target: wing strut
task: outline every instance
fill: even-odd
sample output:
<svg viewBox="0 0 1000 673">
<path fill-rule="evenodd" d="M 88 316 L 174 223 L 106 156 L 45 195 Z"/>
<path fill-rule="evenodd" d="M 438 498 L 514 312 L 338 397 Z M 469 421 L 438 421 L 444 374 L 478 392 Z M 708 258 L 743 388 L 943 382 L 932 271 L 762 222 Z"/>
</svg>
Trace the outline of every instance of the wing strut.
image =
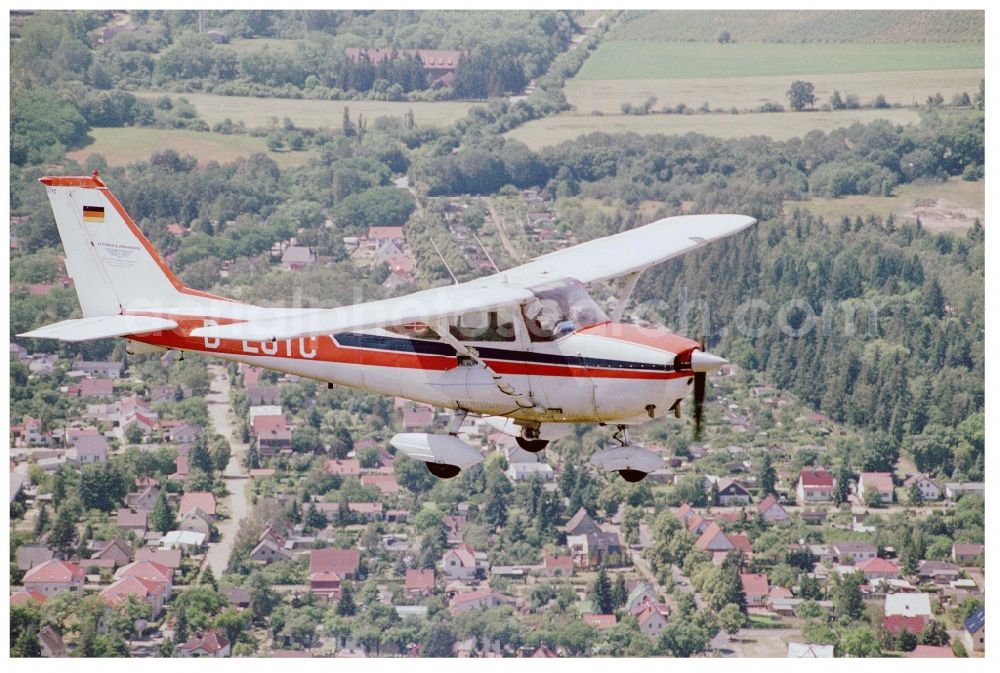
<svg viewBox="0 0 1000 673">
<path fill-rule="evenodd" d="M 530 397 L 518 391 L 484 361 L 480 357 L 478 352 L 475 348 L 462 343 L 451 334 L 447 321 L 438 320 L 434 323 L 433 328 L 444 342 L 449 344 L 460 354 L 473 360 L 479 366 L 488 372 L 500 391 L 511 397 L 518 407 L 525 409 L 536 408 L 536 404 Z"/>
<path fill-rule="evenodd" d="M 621 321 L 623 315 L 626 307 L 635 288 L 638 280 L 643 270 L 638 270 L 627 275 L 625 285 L 620 296 L 616 301 L 615 306 L 610 317 L 612 321 L 616 323 Z"/>
</svg>

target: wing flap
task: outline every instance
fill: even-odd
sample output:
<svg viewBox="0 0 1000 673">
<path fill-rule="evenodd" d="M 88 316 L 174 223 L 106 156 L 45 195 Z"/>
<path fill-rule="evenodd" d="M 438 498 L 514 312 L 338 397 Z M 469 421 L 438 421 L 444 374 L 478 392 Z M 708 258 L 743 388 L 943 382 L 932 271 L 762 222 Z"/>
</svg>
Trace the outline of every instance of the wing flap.
<svg viewBox="0 0 1000 673">
<path fill-rule="evenodd" d="M 534 295 L 525 288 L 500 284 L 488 278 L 418 292 L 396 298 L 312 312 L 304 315 L 197 328 L 191 331 L 191 336 L 258 341 L 292 338 L 321 334 L 331 334 L 396 325 L 419 321 L 429 323 L 435 320 L 474 311 L 489 311 L 505 306 L 515 305 L 530 300 Z"/>
<path fill-rule="evenodd" d="M 18 337 L 52 339 L 70 342 L 79 342 L 114 337 L 176 329 L 178 325 L 174 320 L 149 316 L 113 315 L 67 320 L 52 324 L 18 335 Z"/>
</svg>

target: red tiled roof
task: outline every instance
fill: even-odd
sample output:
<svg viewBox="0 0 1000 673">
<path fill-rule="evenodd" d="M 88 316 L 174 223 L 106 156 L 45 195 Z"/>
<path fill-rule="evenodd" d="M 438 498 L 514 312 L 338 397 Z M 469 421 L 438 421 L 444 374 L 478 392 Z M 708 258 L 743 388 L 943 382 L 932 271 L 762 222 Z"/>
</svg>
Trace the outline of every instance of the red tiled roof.
<svg viewBox="0 0 1000 673">
<path fill-rule="evenodd" d="M 404 239 L 403 226 L 371 226 L 368 231 L 368 238 L 371 240 L 383 240 Z"/>
<path fill-rule="evenodd" d="M 740 579 L 745 595 L 750 595 L 763 596 L 769 593 L 768 577 L 764 574 L 752 573 L 740 573 Z"/>
<path fill-rule="evenodd" d="M 617 617 L 613 614 L 588 614 L 583 617 L 584 621 L 594 626 L 599 630 L 601 630 L 613 627 L 617 622 Z"/>
<path fill-rule="evenodd" d="M 405 577 L 405 588 L 408 590 L 422 590 L 434 588 L 434 569 L 407 569 Z"/>
<path fill-rule="evenodd" d="M 955 658 L 955 655 L 950 646 L 945 646 L 917 645 L 915 649 L 907 656 L 910 658 Z"/>
<path fill-rule="evenodd" d="M 829 472 L 825 470 L 802 470 L 800 473 L 800 479 L 804 487 L 828 487 L 832 488 L 833 484 L 833 475 Z"/>
<path fill-rule="evenodd" d="M 287 430 L 287 423 L 284 414 L 274 414 L 272 415 L 258 415 L 254 417 L 252 430 L 255 434 L 260 435 L 276 434 Z"/>
<path fill-rule="evenodd" d="M 22 591 L 18 591 L 10 596 L 10 606 L 22 605 L 33 601 L 35 604 L 42 604 L 48 599 L 45 595 L 39 592 L 32 590 L 26 590 Z"/>
<path fill-rule="evenodd" d="M 736 534 L 727 535 L 727 539 L 732 543 L 735 548 L 740 550 L 745 553 L 752 553 L 752 546 L 746 533 L 741 532 Z"/>
<path fill-rule="evenodd" d="M 925 624 L 925 618 L 921 616 L 914 616 L 894 615 L 883 617 L 882 622 L 883 628 L 890 633 L 894 634 L 898 634 L 905 630 L 915 634 L 919 634 L 923 631 Z"/>
<path fill-rule="evenodd" d="M 888 560 L 876 557 L 876 558 L 867 559 L 857 564 L 856 567 L 866 573 L 898 573 L 899 569 L 897 565 Z"/>
<path fill-rule="evenodd" d="M 146 527 L 148 512 L 147 510 L 141 510 L 119 509 L 116 518 L 116 525 L 123 528 L 140 527 Z"/>
<path fill-rule="evenodd" d="M 189 651 L 202 650 L 210 654 L 217 652 L 225 648 L 229 643 L 225 637 L 213 630 L 193 634 L 182 646 L 182 650 Z"/>
<path fill-rule="evenodd" d="M 879 472 L 866 472 L 860 474 L 860 480 L 864 482 L 865 487 L 871 487 L 882 493 L 891 493 L 893 490 L 893 482 L 891 473 Z"/>
<path fill-rule="evenodd" d="M 164 593 L 166 584 L 160 582 L 156 582 L 130 575 L 121 578 L 103 590 L 99 595 L 114 605 L 126 600 L 129 595 L 134 595 L 144 600 L 148 596 Z"/>
<path fill-rule="evenodd" d="M 359 475 L 361 471 L 359 460 L 353 459 L 344 459 L 340 460 L 332 459 L 325 462 L 325 471 L 330 474 L 337 475 Z"/>
<path fill-rule="evenodd" d="M 197 507 L 207 514 L 213 516 L 216 514 L 216 500 L 214 495 L 210 492 L 188 492 L 183 495 L 180 501 L 178 512 L 182 517 Z"/>
<path fill-rule="evenodd" d="M 83 582 L 85 575 L 84 571 L 80 565 L 59 560 L 52 559 L 34 567 L 27 571 L 23 579 L 24 585 L 30 582 L 55 583 L 60 583 L 76 581 Z"/>
<path fill-rule="evenodd" d="M 165 566 L 159 563 L 152 561 L 135 561 L 119 569 L 115 574 L 115 579 L 120 579 L 126 577 L 134 577 L 157 583 L 161 583 L 172 584 L 173 572 Z"/>
<path fill-rule="evenodd" d="M 543 566 L 545 569 L 562 570 L 568 570 L 572 571 L 573 567 L 573 561 L 572 556 L 545 556 L 543 559 Z"/>
<path fill-rule="evenodd" d="M 319 549 L 310 551 L 310 574 L 327 572 L 332 570 L 341 578 L 356 574 L 359 563 L 359 552 L 355 549 L 344 550 L 340 549 Z"/>
</svg>

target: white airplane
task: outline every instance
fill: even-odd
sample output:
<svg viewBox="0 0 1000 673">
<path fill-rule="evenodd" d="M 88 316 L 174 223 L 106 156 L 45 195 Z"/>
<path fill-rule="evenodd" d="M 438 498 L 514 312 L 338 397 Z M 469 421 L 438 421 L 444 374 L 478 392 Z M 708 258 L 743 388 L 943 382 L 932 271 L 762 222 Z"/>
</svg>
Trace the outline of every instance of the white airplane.
<svg viewBox="0 0 1000 673">
<path fill-rule="evenodd" d="M 643 328 L 619 321 L 641 273 L 651 266 L 752 226 L 756 220 L 743 215 L 700 215 L 673 217 L 546 255 L 491 276 L 395 298 L 330 309 L 271 308 L 254 306 L 185 287 L 173 274 L 95 171 L 90 177 L 45 177 L 40 180 L 46 187 L 84 318 L 62 321 L 18 336 L 75 342 L 125 336 L 130 354 L 170 349 L 200 353 L 384 395 L 396 396 L 458 411 L 445 434 L 405 433 L 389 440 L 400 452 L 425 463 L 434 476 L 449 478 L 484 459 L 482 453 L 456 436 L 467 414 L 485 415 L 496 429 L 512 436 L 526 451 L 539 452 L 551 441 L 569 433 L 572 422 L 616 426 L 616 447 L 597 452 L 589 462 L 636 482 L 663 465 L 659 455 L 629 442 L 627 427 L 680 412 L 680 401 L 693 391 L 696 432 L 700 427 L 706 375 L 727 361 L 706 352 L 697 342 L 662 329 Z M 588 294 L 584 284 L 618 278 L 626 280 L 609 317 Z"/>
</svg>

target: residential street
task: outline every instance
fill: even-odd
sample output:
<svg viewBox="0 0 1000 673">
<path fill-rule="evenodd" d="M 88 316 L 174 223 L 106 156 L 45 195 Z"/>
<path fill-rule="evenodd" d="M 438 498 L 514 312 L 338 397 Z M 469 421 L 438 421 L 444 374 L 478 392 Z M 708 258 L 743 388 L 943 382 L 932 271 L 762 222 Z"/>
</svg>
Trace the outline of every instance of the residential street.
<svg viewBox="0 0 1000 673">
<path fill-rule="evenodd" d="M 209 369 L 213 376 L 210 394 L 206 396 L 210 415 L 215 432 L 228 438 L 232 449 L 231 457 L 223 475 L 229 492 L 225 508 L 230 517 L 217 523 L 221 538 L 219 542 L 210 544 L 206 559 L 216 577 L 220 577 L 226 569 L 240 521 L 248 514 L 248 504 L 245 491 L 248 478 L 243 466 L 242 460 L 248 446 L 241 442 L 235 433 L 233 412 L 229 399 L 230 382 L 226 376 L 226 368 L 221 365 L 210 365 Z"/>
</svg>

